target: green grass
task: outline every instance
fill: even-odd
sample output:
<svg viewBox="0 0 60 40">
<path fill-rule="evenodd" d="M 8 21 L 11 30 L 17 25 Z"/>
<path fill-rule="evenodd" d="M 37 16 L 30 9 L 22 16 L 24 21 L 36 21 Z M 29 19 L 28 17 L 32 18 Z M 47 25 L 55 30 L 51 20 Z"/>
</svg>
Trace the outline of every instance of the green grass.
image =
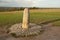
<svg viewBox="0 0 60 40">
<path fill-rule="evenodd" d="M 53 20 L 60 19 L 60 12 L 45 12 L 47 13 L 41 12 L 30 12 L 30 22 L 33 23 L 40 24 L 41 22 Z M 18 23 L 21 23 L 22 21 L 22 12 L 0 12 L 0 26 L 11 25 Z M 60 26 L 60 21 L 55 21 L 57 22 L 53 22 L 53 25 L 58 26 Z"/>
<path fill-rule="evenodd" d="M 16 23 L 20 23 L 22 20 L 21 21 L 22 17 L 22 13 L 11 13 L 11 14 L 7 12 L 6 13 L 2 12 L 1 14 L 0 12 L 0 26 L 9 25 L 15 24 Z"/>
<path fill-rule="evenodd" d="M 31 13 L 31 20 L 30 18 L 31 22 L 38 24 L 42 23 L 43 22 L 51 21 L 53 20 L 60 19 L 60 12 L 50 12 L 48 13 L 39 12 L 35 13 Z M 51 22 L 54 24 L 52 25 L 60 26 L 60 20 L 59 21 Z"/>
</svg>

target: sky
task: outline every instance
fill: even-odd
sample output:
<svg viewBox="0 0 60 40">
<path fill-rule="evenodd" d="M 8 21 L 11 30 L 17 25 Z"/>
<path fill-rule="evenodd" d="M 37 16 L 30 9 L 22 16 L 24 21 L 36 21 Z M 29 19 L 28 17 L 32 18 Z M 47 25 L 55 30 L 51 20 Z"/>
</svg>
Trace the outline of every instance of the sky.
<svg viewBox="0 0 60 40">
<path fill-rule="evenodd" d="M 51 7 L 60 8 L 60 0 L 0 0 L 0 7 Z"/>
</svg>

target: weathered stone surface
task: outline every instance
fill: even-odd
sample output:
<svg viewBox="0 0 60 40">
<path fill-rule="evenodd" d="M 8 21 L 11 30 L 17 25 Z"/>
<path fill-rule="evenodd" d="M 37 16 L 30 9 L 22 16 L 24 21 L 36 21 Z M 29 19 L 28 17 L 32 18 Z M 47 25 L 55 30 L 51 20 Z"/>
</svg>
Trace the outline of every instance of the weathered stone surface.
<svg viewBox="0 0 60 40">
<path fill-rule="evenodd" d="M 27 8 L 24 9 L 23 17 L 22 28 L 24 29 L 28 29 L 29 25 L 29 21 L 30 17 L 29 9 Z"/>
</svg>

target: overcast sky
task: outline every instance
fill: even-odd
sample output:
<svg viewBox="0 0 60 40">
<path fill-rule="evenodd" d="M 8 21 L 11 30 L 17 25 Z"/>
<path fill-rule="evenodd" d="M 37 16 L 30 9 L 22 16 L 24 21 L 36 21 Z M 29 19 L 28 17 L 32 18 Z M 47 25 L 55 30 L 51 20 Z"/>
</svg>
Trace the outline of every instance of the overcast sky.
<svg viewBox="0 0 60 40">
<path fill-rule="evenodd" d="M 0 0 L 0 8 L 1 6 L 6 7 L 59 7 L 60 9 L 60 0 Z"/>
</svg>

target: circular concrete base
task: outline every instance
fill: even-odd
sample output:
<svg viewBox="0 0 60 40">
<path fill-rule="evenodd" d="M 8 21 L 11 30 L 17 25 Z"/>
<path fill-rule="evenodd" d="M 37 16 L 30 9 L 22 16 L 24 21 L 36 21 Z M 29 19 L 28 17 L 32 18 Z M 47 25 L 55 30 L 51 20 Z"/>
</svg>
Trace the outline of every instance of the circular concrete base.
<svg viewBox="0 0 60 40">
<path fill-rule="evenodd" d="M 43 28 L 39 25 L 32 23 L 29 24 L 29 29 L 28 29 L 24 31 L 22 31 L 22 26 L 21 28 L 22 24 L 21 23 L 19 24 L 15 24 L 13 25 L 9 28 L 8 29 L 9 34 L 11 34 L 15 37 L 19 37 L 22 36 L 23 37 L 28 36 L 37 35 L 41 33 L 42 29 Z"/>
</svg>

